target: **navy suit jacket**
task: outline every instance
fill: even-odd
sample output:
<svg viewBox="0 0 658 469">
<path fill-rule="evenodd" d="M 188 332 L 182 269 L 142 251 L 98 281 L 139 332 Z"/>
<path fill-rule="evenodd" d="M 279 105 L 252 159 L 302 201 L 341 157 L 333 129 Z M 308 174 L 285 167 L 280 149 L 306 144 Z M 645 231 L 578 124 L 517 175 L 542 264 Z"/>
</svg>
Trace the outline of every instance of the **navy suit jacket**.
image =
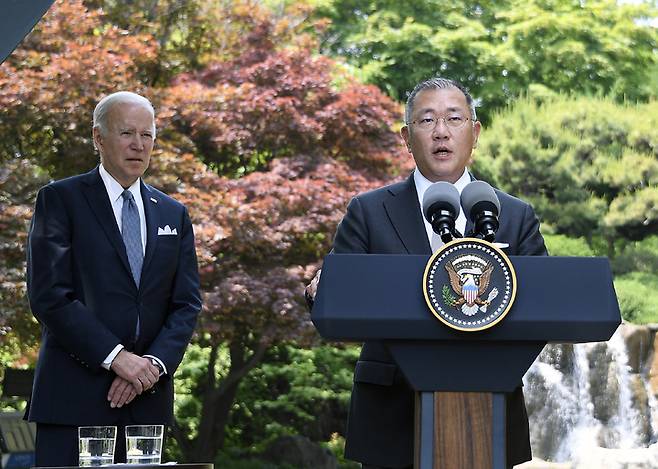
<svg viewBox="0 0 658 469">
<path fill-rule="evenodd" d="M 347 433 L 345 454 L 347 458 L 371 465 L 390 467 L 403 467 L 413 464 L 414 408 L 414 393 L 383 344 L 379 342 L 366 342 L 355 370 Z M 403 254 L 428 255 L 432 253 L 424 223 L 412 174 L 407 180 L 356 196 L 349 203 L 346 214 L 338 227 L 334 242 L 333 253 Z M 496 235 L 496 241 L 510 245 L 502 250 L 509 255 L 547 255 L 543 239 L 539 231 L 539 222 L 530 205 L 501 191 L 495 190 L 501 204 L 499 218 L 500 226 Z M 508 463 L 516 464 L 531 458 L 527 419 L 521 387 L 507 396 Z M 474 227 L 469 220 L 466 226 L 467 235 Z"/>
<path fill-rule="evenodd" d="M 137 423 L 171 423 L 173 411 L 173 374 L 180 363 L 195 326 L 201 303 L 193 230 L 187 210 L 182 204 L 142 182 L 141 189 L 147 228 L 147 242 L 139 289 L 132 278 L 125 247 L 104 185 L 97 168 L 88 173 L 48 184 L 39 191 L 28 239 L 27 283 L 30 308 L 42 327 L 42 341 L 36 369 L 32 395 L 27 414 L 29 420 L 42 423 L 70 425 L 112 424 L 127 418 Z M 138 355 L 149 354 L 157 357 L 165 364 L 167 371 L 155 386 L 121 409 L 111 409 L 106 395 L 116 374 L 101 367 L 102 362 L 119 342 Z M 158 229 L 166 226 L 176 230 L 176 235 L 158 235 Z M 139 316 L 141 334 L 135 339 L 136 323 Z"/>
</svg>

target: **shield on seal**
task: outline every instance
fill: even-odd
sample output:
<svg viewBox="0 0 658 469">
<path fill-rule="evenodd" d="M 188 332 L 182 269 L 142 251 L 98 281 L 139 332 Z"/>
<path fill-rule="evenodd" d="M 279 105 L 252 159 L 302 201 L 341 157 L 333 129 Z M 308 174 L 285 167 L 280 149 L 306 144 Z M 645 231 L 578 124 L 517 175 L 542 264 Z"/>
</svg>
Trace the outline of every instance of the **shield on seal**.
<svg viewBox="0 0 658 469">
<path fill-rule="evenodd" d="M 479 331 L 493 326 L 502 320 L 511 308 L 516 294 L 516 276 L 510 260 L 499 248 L 489 242 L 472 238 L 462 238 L 446 244 L 431 257 L 425 269 L 423 288 L 426 302 L 432 313 L 442 322 L 452 328 L 464 331 Z"/>
</svg>

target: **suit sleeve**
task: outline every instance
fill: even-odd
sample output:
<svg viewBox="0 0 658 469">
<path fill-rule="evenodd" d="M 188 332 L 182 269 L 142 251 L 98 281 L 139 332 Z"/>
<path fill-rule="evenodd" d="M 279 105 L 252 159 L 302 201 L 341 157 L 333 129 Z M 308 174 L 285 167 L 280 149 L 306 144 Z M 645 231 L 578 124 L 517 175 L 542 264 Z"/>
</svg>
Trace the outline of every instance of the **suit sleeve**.
<svg viewBox="0 0 658 469">
<path fill-rule="evenodd" d="M 98 369 L 105 358 L 120 341 L 78 298 L 74 286 L 74 265 L 72 247 L 71 219 L 67 209 L 56 189 L 50 186 L 46 186 L 39 191 L 28 237 L 27 258 L 27 289 L 30 306 L 34 315 L 55 339 L 57 343 L 73 356 L 87 366 Z"/>
<path fill-rule="evenodd" d="M 182 225 L 181 246 L 178 258 L 178 264 L 172 288 L 171 296 L 167 318 L 160 331 L 145 353 L 156 357 L 164 363 L 168 375 L 172 376 L 182 360 L 184 353 L 193 333 L 202 304 L 199 286 L 199 277 L 193 229 L 190 218 L 186 209 L 184 208 Z"/>
<path fill-rule="evenodd" d="M 540 226 L 538 218 L 530 205 L 525 204 L 522 223 L 520 225 L 519 242 L 518 255 L 534 255 L 539 256 L 548 255 L 544 240 L 539 228 Z"/>
<path fill-rule="evenodd" d="M 338 254 L 364 254 L 369 253 L 369 235 L 362 205 L 358 197 L 354 197 L 349 203 L 344 217 L 338 226 L 334 241 L 332 252 Z"/>
</svg>

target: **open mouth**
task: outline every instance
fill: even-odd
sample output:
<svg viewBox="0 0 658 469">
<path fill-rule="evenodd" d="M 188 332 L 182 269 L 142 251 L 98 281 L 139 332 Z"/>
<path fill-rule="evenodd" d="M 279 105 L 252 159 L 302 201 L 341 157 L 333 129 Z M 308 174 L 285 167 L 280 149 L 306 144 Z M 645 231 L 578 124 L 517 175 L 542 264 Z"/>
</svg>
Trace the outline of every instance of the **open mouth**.
<svg viewBox="0 0 658 469">
<path fill-rule="evenodd" d="M 452 152 L 451 150 L 445 147 L 439 147 L 435 149 L 434 149 L 432 153 L 434 155 L 441 157 L 445 157 L 449 156 Z"/>
</svg>

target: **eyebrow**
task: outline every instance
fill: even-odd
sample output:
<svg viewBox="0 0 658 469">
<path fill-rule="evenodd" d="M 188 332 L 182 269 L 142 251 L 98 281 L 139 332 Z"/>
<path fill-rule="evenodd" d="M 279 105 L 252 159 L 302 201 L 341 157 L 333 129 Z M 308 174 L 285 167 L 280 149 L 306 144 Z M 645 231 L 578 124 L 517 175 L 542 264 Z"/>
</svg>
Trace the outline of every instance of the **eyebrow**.
<svg viewBox="0 0 658 469">
<path fill-rule="evenodd" d="M 134 127 L 121 127 L 120 126 L 119 131 L 123 132 L 124 131 L 136 131 L 138 130 Z M 152 133 L 153 131 L 153 130 L 149 128 L 150 129 L 144 129 L 139 132 L 145 133 L 144 132 Z"/>
<path fill-rule="evenodd" d="M 433 108 L 425 108 L 419 111 L 420 114 L 423 114 L 431 112 L 433 113 L 437 113 L 437 110 Z M 463 111 L 463 109 L 459 107 L 450 107 L 445 110 L 448 112 L 459 112 Z"/>
</svg>

